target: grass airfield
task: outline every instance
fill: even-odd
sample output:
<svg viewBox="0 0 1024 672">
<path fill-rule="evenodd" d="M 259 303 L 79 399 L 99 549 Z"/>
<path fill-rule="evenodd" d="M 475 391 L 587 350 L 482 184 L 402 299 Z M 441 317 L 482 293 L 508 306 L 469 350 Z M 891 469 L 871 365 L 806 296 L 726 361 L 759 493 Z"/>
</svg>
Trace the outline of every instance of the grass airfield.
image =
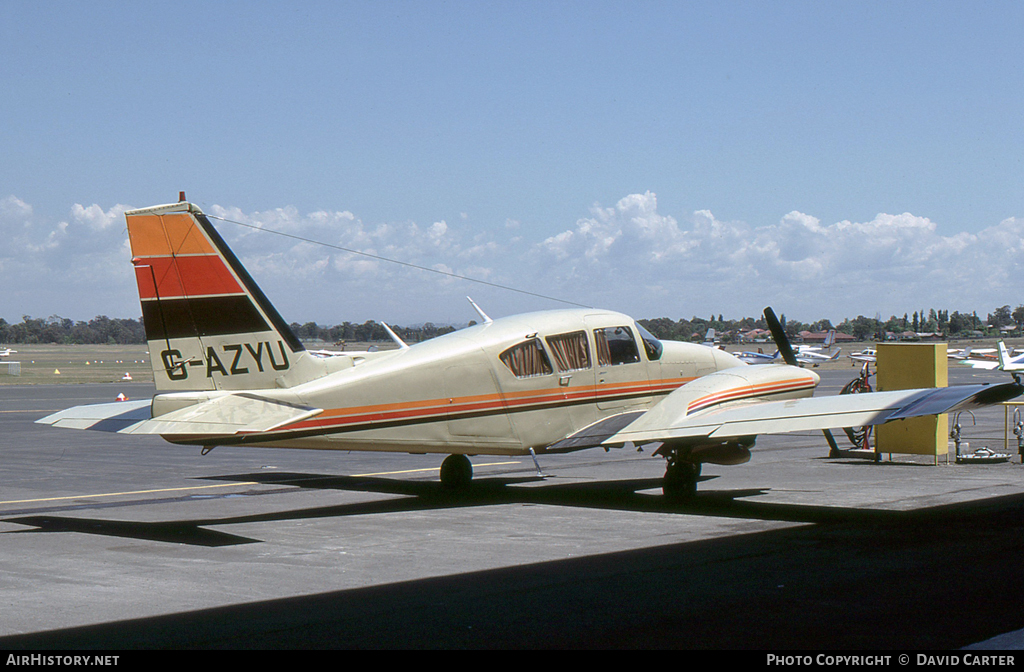
<svg viewBox="0 0 1024 672">
<path fill-rule="evenodd" d="M 10 346 L 16 352 L 0 360 L 0 385 L 105 383 L 122 381 L 127 373 L 135 382 L 153 382 L 148 345 L 93 345 L 15 344 Z M 8 375 L 6 362 L 20 362 L 20 375 Z"/>
</svg>

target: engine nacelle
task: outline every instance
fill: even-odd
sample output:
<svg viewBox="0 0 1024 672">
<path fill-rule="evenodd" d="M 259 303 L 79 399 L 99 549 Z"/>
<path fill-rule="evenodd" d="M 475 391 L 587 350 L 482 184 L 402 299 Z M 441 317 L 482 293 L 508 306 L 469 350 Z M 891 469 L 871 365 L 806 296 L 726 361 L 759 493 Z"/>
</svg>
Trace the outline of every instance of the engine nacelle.
<svg viewBox="0 0 1024 672">
<path fill-rule="evenodd" d="M 814 372 L 786 365 L 750 365 L 731 368 L 701 377 L 679 388 L 670 395 L 674 407 L 685 411 L 686 415 L 704 412 L 719 407 L 757 400 L 778 400 L 811 396 L 820 379 Z"/>
<path fill-rule="evenodd" d="M 753 444 L 752 440 L 748 442 L 728 441 L 719 444 L 698 446 L 690 450 L 686 460 L 696 463 L 709 463 L 728 466 L 742 464 L 748 462 L 752 456 L 749 449 Z"/>
<path fill-rule="evenodd" d="M 817 374 L 794 366 L 770 364 L 762 365 L 737 366 L 700 377 L 676 389 L 647 412 L 608 440 L 608 444 L 631 442 L 638 445 L 657 441 L 688 444 L 710 443 L 716 440 L 713 434 L 714 411 L 720 408 L 764 401 L 784 400 L 811 396 L 820 379 Z M 709 418 L 707 423 L 702 423 L 702 418 Z"/>
</svg>

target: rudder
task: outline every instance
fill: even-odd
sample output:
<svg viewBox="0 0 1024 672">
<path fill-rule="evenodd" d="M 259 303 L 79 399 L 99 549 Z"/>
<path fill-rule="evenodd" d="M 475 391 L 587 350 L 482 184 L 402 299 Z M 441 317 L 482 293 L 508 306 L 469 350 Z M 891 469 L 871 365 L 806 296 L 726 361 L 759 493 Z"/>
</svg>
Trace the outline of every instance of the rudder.
<svg viewBox="0 0 1024 672">
<path fill-rule="evenodd" d="M 189 202 L 176 203 L 125 212 L 144 324 L 158 391 L 260 389 L 290 386 L 317 376 L 312 371 L 301 373 L 310 356 L 201 210 Z"/>
</svg>

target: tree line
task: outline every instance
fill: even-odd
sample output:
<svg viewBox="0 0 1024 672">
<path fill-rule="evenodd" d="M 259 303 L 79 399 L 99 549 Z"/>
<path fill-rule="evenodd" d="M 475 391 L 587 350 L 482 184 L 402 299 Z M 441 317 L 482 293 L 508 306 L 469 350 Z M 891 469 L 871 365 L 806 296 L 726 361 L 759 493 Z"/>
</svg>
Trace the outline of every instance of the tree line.
<svg viewBox="0 0 1024 672">
<path fill-rule="evenodd" d="M 47 318 L 34 318 L 24 315 L 22 322 L 13 324 L 0 317 L 0 344 L 100 344 L 121 345 L 146 343 L 145 330 L 141 319 L 110 318 L 106 316 L 100 316 L 88 321 L 77 321 L 54 315 Z M 339 325 L 328 327 L 311 322 L 304 324 L 293 323 L 289 326 L 300 340 L 320 340 L 328 343 L 389 341 L 390 337 L 379 323 L 371 321 L 360 324 L 345 322 Z M 456 330 L 451 326 L 439 326 L 428 322 L 418 327 L 393 327 L 394 331 L 407 343 L 414 343 Z"/>
<path fill-rule="evenodd" d="M 975 312 L 969 313 L 935 309 L 914 311 L 912 315 L 905 313 L 902 317 L 892 316 L 887 320 L 859 316 L 834 325 L 827 319 L 806 323 L 787 319 L 784 314 L 780 316 L 780 321 L 787 334 L 792 337 L 802 331 L 823 332 L 833 329 L 840 333 L 848 334 L 861 341 L 884 340 L 888 334 L 901 334 L 907 332 L 940 334 L 944 338 L 960 338 L 994 336 L 999 334 L 1002 327 L 1012 326 L 1018 331 L 1024 331 L 1024 304 L 1014 309 L 1007 305 L 997 309 L 983 320 Z M 715 330 L 722 343 L 738 340 L 739 334 L 755 329 L 768 329 L 763 317 L 726 320 L 720 315 L 703 318 L 694 316 L 691 320 L 663 318 L 637 320 L 657 337 L 668 340 L 690 341 L 703 339 L 709 328 Z"/>
<path fill-rule="evenodd" d="M 779 316 L 787 335 L 794 336 L 802 331 L 822 332 L 832 329 L 852 336 L 859 340 L 883 340 L 887 333 L 919 332 L 938 333 L 948 338 L 958 338 L 997 335 L 1002 327 L 1011 326 L 1024 331 L 1024 304 L 1012 310 L 1007 304 L 980 320 L 977 314 L 935 309 L 914 311 L 912 315 L 892 316 L 887 320 L 859 316 L 834 326 L 828 319 L 805 323 Z M 54 315 L 47 318 L 24 316 L 22 322 L 11 324 L 0 317 L 0 343 L 21 344 L 142 344 L 146 342 L 142 320 L 99 316 L 85 323 Z M 637 320 L 656 337 L 668 340 L 689 341 L 702 339 L 709 329 L 714 329 L 724 343 L 738 339 L 738 333 L 768 328 L 763 317 L 728 320 L 713 314 L 707 318 L 673 319 L 665 317 Z M 334 326 L 326 326 L 311 322 L 288 325 L 300 340 L 338 344 L 348 342 L 385 342 L 391 340 L 382 325 L 374 321 L 360 323 L 345 322 Z M 428 323 L 411 327 L 393 326 L 393 330 L 405 343 L 415 343 L 454 331 L 457 327 Z"/>
<path fill-rule="evenodd" d="M 87 322 L 73 320 L 54 315 L 47 318 L 34 318 L 24 315 L 22 323 L 10 324 L 0 317 L 0 343 L 25 344 L 135 344 L 146 343 L 144 329 L 140 320 L 113 318 L 99 316 Z"/>
</svg>

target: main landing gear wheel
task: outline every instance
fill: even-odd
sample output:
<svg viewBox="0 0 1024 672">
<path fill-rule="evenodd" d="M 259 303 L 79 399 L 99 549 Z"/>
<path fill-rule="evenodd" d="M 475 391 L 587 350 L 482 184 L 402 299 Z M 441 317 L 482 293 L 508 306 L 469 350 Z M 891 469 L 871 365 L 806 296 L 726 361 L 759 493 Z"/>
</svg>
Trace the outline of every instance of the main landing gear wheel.
<svg viewBox="0 0 1024 672">
<path fill-rule="evenodd" d="M 440 470 L 440 478 L 442 486 L 448 489 L 455 490 L 466 488 L 472 479 L 473 473 L 472 465 L 469 459 L 465 455 L 457 454 L 448 456 L 442 463 Z"/>
<path fill-rule="evenodd" d="M 663 493 L 666 497 L 677 500 L 684 500 L 692 498 L 696 495 L 698 478 L 701 472 L 701 467 L 700 463 L 680 462 L 669 462 L 663 481 Z"/>
</svg>

